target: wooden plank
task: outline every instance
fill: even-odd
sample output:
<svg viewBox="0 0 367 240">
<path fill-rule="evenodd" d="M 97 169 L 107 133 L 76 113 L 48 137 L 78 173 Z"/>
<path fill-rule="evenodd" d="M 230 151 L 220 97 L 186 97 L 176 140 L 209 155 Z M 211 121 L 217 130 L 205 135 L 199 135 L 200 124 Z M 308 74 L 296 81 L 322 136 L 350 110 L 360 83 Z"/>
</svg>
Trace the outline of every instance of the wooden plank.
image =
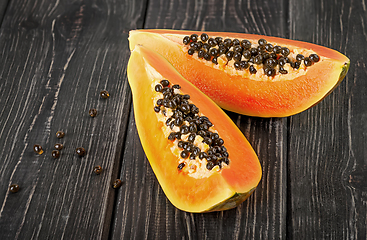
<svg viewBox="0 0 367 240">
<path fill-rule="evenodd" d="M 6 11 L 9 1 L 10 0 L 4 0 L 0 2 L 0 27 L 2 22 L 3 21 L 4 15 Z"/>
<path fill-rule="evenodd" d="M 128 29 L 142 26 L 141 14 L 145 11 L 145 1 L 127 1 L 120 4 L 108 0 L 82 1 L 10 1 L 0 32 L 1 65 L 0 74 L 0 143 L 1 147 L 0 184 L 0 239 L 94 239 L 107 238 L 112 211 L 115 192 L 110 183 L 117 177 L 120 164 L 120 158 L 131 102 L 131 96 L 125 73 L 129 53 L 127 37 Z M 53 159 L 50 154 L 56 142 L 61 142 L 65 146 L 59 159 Z M 20 191 L 15 194 L 8 193 L 8 186 L 14 183 L 20 184 Z M 45 151 L 43 155 L 38 155 L 33 152 L 33 144 L 41 144 Z M 83 146 L 88 154 L 80 159 L 75 153 L 75 148 Z M 103 99 L 99 97 L 100 90 L 108 90 L 111 95 L 109 99 Z M 101 165 L 104 170 L 101 175 L 94 175 L 92 169 L 97 165 Z M 98 114 L 94 119 L 88 115 L 89 108 L 97 108 Z M 59 130 L 65 131 L 65 137 L 57 140 L 55 133 Z"/>
<path fill-rule="evenodd" d="M 366 99 L 366 86 L 367 70 L 365 62 L 366 50 L 363 46 L 367 45 L 366 29 L 367 15 L 365 1 L 322 1 L 290 1 L 290 15 L 291 37 L 299 40 L 308 41 L 327 46 L 336 49 L 350 57 L 351 61 L 350 70 L 346 78 L 335 91 L 315 107 L 291 118 L 289 128 L 289 157 L 288 162 L 289 168 L 290 192 L 289 205 L 288 236 L 292 239 L 367 239 L 366 225 L 367 217 L 366 199 L 367 193 L 366 128 L 367 109 L 364 103 Z"/>
<path fill-rule="evenodd" d="M 167 200 L 154 175 L 141 147 L 133 118 L 130 119 L 128 136 L 123 156 L 121 177 L 126 183 L 118 194 L 115 215 L 113 220 L 112 239 L 242 239 L 246 238 L 255 239 L 279 239 L 285 237 L 286 231 L 286 175 L 287 119 L 267 119 L 248 117 L 232 113 L 228 113 L 237 124 L 246 136 L 259 156 L 263 169 L 263 178 L 257 190 L 245 203 L 234 209 L 222 212 L 199 214 L 188 213 L 178 210 Z M 219 2 L 215 1 L 204 2 L 190 1 L 149 1 L 145 28 L 164 28 L 244 32 L 265 34 L 285 37 L 286 19 L 284 13 L 285 6 L 284 2 L 274 1 L 246 1 L 242 2 L 230 1 Z"/>
</svg>

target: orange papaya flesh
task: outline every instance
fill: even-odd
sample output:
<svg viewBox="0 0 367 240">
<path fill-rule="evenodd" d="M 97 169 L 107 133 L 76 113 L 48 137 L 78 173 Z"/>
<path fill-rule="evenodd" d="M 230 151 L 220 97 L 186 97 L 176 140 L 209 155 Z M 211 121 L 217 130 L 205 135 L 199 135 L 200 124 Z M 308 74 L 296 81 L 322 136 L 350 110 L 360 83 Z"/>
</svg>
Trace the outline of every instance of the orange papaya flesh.
<svg viewBox="0 0 367 240">
<path fill-rule="evenodd" d="M 317 104 L 329 94 L 344 78 L 349 68 L 350 61 L 346 56 L 332 49 L 310 43 L 274 37 L 250 34 L 219 32 L 205 32 L 211 37 L 218 37 L 242 40 L 246 39 L 254 43 L 263 38 L 274 46 L 278 45 L 289 49 L 294 56 L 298 53 L 315 53 L 320 57 L 320 61 L 315 63 L 308 67 L 302 64 L 298 72 L 288 68 L 291 74 L 278 74 L 272 78 L 260 73 L 262 69 L 258 69 L 259 74 L 251 74 L 247 71 L 235 70 L 233 64 L 228 64 L 224 56 L 218 58 L 218 64 L 198 58 L 196 53 L 192 55 L 187 54 L 188 47 L 182 41 L 184 37 L 196 33 L 199 37 L 203 32 L 192 31 L 152 29 L 150 30 L 136 30 L 130 31 L 129 41 L 131 51 L 138 44 L 151 48 L 161 54 L 188 80 L 196 86 L 224 109 L 245 115 L 263 117 L 285 117 L 299 113 Z"/>
<path fill-rule="evenodd" d="M 142 46 L 136 46 L 130 57 L 127 70 L 129 83 L 132 89 L 134 112 L 138 133 L 145 153 L 156 176 L 164 192 L 173 205 L 182 210 L 190 212 L 204 212 L 225 210 L 235 207 L 244 201 L 254 190 L 260 181 L 262 173 L 261 167 L 256 154 L 242 133 L 221 108 L 192 84 L 183 78 L 166 59 L 157 53 Z M 201 114 L 209 118 L 217 132 L 223 139 L 228 152 L 230 161 L 229 165 L 215 171 L 210 171 L 202 176 L 193 176 L 184 171 L 178 170 L 179 161 L 183 161 L 172 150 L 174 143 L 166 138 L 163 129 L 164 123 L 160 122 L 154 109 L 156 96 L 154 89 L 155 84 L 163 79 L 167 79 L 173 84 L 180 84 L 183 94 L 190 94 L 190 99 L 200 110 Z"/>
</svg>

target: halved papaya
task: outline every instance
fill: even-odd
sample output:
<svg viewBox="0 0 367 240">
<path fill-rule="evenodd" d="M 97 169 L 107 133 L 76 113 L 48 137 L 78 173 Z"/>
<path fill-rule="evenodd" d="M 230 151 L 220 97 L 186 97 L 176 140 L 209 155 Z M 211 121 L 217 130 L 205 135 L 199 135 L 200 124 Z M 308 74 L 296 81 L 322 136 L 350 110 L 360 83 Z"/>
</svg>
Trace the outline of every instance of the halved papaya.
<svg viewBox="0 0 367 240">
<path fill-rule="evenodd" d="M 159 54 L 145 47 L 136 45 L 132 52 L 129 61 L 127 70 L 128 80 L 132 90 L 134 111 L 137 129 L 143 148 L 153 170 L 164 192 L 173 205 L 182 210 L 190 212 L 199 212 L 218 211 L 233 208 L 243 202 L 254 190 L 261 179 L 262 171 L 257 155 L 243 134 L 219 106 L 192 84 L 183 78 L 168 61 Z"/>
<path fill-rule="evenodd" d="M 250 116 L 269 117 L 283 117 L 293 115 L 303 111 L 315 105 L 325 97 L 342 81 L 348 70 L 350 62 L 346 56 L 334 50 L 321 46 L 309 43 L 268 36 L 223 32 L 206 32 L 151 29 L 153 30 L 136 30 L 130 31 L 129 41 L 131 51 L 138 44 L 146 46 L 156 51 L 166 58 L 181 74 L 223 108 L 231 111 Z"/>
</svg>

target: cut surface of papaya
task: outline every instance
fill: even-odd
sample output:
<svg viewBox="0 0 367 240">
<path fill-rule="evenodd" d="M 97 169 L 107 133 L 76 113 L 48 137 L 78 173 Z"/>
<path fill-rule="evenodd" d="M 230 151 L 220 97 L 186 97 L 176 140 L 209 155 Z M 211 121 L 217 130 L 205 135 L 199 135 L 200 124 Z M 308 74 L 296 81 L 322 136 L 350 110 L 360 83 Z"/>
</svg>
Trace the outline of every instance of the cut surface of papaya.
<svg viewBox="0 0 367 240">
<path fill-rule="evenodd" d="M 285 117 L 299 113 L 317 104 L 329 94 L 344 78 L 349 68 L 350 61 L 346 56 L 332 49 L 310 43 L 274 37 L 250 34 L 222 32 L 206 32 L 175 30 L 150 29 L 152 30 L 134 30 L 130 31 L 129 39 L 130 49 L 133 50 L 137 44 L 143 45 L 158 52 L 170 62 L 183 76 L 197 87 L 224 109 L 245 115 L 263 117 Z"/>
<path fill-rule="evenodd" d="M 219 106 L 192 84 L 183 78 L 168 61 L 159 54 L 143 46 L 136 46 L 132 52 L 129 60 L 127 72 L 128 80 L 132 90 L 135 121 L 142 146 L 153 170 L 165 194 L 172 204 L 182 210 L 190 212 L 203 212 L 224 210 L 236 207 L 246 199 L 254 190 L 260 181 L 262 172 L 258 157 L 243 134 Z"/>
</svg>

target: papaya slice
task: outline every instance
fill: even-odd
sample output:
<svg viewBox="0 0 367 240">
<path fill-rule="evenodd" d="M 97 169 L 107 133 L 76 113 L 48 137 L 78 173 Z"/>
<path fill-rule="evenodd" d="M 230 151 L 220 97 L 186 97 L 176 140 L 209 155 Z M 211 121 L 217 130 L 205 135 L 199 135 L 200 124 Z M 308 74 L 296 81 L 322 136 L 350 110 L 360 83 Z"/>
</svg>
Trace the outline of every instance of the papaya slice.
<svg viewBox="0 0 367 240">
<path fill-rule="evenodd" d="M 201 212 L 218 211 L 233 208 L 243 202 L 254 190 L 261 179 L 262 171 L 257 155 L 243 134 L 219 106 L 192 84 L 182 77 L 168 61 L 159 54 L 145 47 L 137 45 L 131 53 L 127 69 L 128 79 L 132 91 L 135 120 L 138 132 L 143 148 L 153 170 L 164 192 L 173 205 L 184 211 L 191 212 Z"/>
<path fill-rule="evenodd" d="M 183 76 L 197 87 L 224 109 L 245 115 L 263 117 L 285 117 L 299 113 L 317 104 L 331 92 L 342 80 L 348 71 L 350 62 L 346 56 L 334 50 L 321 46 L 304 42 L 268 36 L 223 32 L 206 32 L 151 29 L 153 30 L 136 30 L 130 31 L 129 40 L 131 50 L 138 44 L 146 46 L 156 51 L 166 58 Z"/>
</svg>

